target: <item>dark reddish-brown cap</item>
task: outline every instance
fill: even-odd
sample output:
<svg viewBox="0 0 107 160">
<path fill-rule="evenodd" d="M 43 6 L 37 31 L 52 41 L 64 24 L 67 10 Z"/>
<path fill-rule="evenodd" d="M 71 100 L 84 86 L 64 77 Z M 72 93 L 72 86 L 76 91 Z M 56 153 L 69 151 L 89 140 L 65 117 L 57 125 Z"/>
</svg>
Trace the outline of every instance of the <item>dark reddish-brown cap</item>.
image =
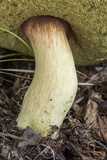
<svg viewBox="0 0 107 160">
<path fill-rule="evenodd" d="M 50 30 L 51 24 L 55 24 L 57 28 L 58 27 L 59 29 L 59 23 L 60 25 L 60 29 L 63 29 L 65 32 L 68 39 L 71 37 L 71 29 L 69 24 L 65 21 L 59 18 L 50 16 L 34 16 L 30 18 L 23 23 L 21 27 L 23 32 L 29 40 L 29 31 L 30 33 L 32 29 L 36 29 L 36 28 L 39 24 L 40 28 L 42 26 L 46 26 L 44 25 L 48 26 L 47 28 L 47 32 Z"/>
</svg>

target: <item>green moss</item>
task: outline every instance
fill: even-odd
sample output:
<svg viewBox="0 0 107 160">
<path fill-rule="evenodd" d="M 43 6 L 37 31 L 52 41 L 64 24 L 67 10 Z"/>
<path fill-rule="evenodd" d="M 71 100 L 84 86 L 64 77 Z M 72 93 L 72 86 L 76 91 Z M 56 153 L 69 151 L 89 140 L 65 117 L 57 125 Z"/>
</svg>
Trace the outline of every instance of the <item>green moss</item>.
<svg viewBox="0 0 107 160">
<path fill-rule="evenodd" d="M 31 0 L 27 1 L 23 0 L 18 1 L 16 0 L 9 0 L 5 1 L 0 1 L 0 26 L 10 30 L 11 31 L 17 34 L 23 38 L 23 35 L 20 29 L 20 26 L 25 20 L 34 15 L 51 15 L 57 17 L 63 18 L 65 20 L 71 25 L 72 31 L 73 32 L 72 37 L 70 41 L 70 44 L 74 55 L 75 61 L 77 65 L 86 65 L 93 64 L 98 62 L 98 59 L 107 58 L 107 1 L 105 0 L 83 0 L 79 1 L 69 0 L 61 1 L 63 0 Z M 0 46 L 3 47 L 19 51 L 24 53 L 28 53 L 30 54 L 26 47 L 14 37 L 6 33 L 0 32 Z"/>
</svg>

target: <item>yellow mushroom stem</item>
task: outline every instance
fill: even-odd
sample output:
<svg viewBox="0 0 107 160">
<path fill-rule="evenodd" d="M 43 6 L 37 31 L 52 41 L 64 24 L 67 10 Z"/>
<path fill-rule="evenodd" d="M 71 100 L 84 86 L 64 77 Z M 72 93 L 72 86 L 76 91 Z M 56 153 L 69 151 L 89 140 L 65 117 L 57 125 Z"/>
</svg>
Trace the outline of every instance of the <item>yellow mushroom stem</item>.
<svg viewBox="0 0 107 160">
<path fill-rule="evenodd" d="M 36 63 L 36 67 L 34 76 L 30 86 L 25 95 L 22 106 L 21 111 L 17 119 L 17 123 L 18 127 L 23 129 L 27 126 L 31 127 L 39 134 L 43 137 L 45 137 L 51 134 L 54 127 L 60 128 L 62 124 L 65 117 L 70 109 L 75 97 L 77 89 L 77 80 L 76 71 L 75 67 L 72 53 L 69 44 L 67 36 L 69 36 L 69 32 L 70 30 L 69 25 L 65 22 L 57 18 L 44 16 L 38 17 L 33 17 L 29 19 L 22 25 L 22 29 L 24 33 L 29 40 L 32 46 L 34 53 Z M 55 135 L 53 132 L 53 138 L 57 138 L 57 131 Z"/>
</svg>

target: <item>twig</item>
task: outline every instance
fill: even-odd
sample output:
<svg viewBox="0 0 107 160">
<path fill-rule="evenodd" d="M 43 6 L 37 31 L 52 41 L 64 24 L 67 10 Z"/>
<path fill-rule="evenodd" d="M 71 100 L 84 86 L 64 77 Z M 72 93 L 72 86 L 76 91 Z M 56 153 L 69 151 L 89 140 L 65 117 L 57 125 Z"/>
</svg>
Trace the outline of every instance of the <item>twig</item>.
<svg viewBox="0 0 107 160">
<path fill-rule="evenodd" d="M 81 153 L 78 149 L 74 144 L 70 142 L 69 144 L 71 145 L 71 149 L 72 147 L 73 149 L 82 159 L 83 160 L 89 160 L 89 157 L 87 157 L 82 154 Z"/>
<path fill-rule="evenodd" d="M 5 74 L 6 75 L 13 76 L 26 79 L 31 79 L 32 81 L 32 78 L 28 78 L 28 77 L 15 74 L 11 73 L 8 72 L 8 73 L 5 71 L 0 71 L 0 74 Z M 0 70 L 1 70 L 1 69 L 0 68 Z"/>
<path fill-rule="evenodd" d="M 96 143 L 101 146 L 107 151 L 107 147 L 103 144 L 100 142 L 95 140 Z"/>
<path fill-rule="evenodd" d="M 27 139 L 13 135 L 8 133 L 9 134 L 7 134 L 0 132 L 0 137 L 5 137 L 3 136 L 8 137 L 15 139 L 23 140 L 27 140 Z"/>
<path fill-rule="evenodd" d="M 45 147 L 47 147 L 37 155 L 34 159 L 35 160 L 41 155 L 46 159 L 54 158 L 52 159 L 55 160 L 55 155 L 54 151 L 51 147 L 44 144 L 40 144 Z M 48 157 L 47 157 L 44 155 L 42 154 L 44 153 L 48 150 L 50 149 L 52 153 L 52 156 Z"/>
<path fill-rule="evenodd" d="M 34 70 L 30 70 L 22 69 L 11 69 L 13 68 L 3 69 L 4 68 L 0 69 L 1 71 L 5 71 L 18 72 L 30 73 L 34 73 Z"/>
</svg>

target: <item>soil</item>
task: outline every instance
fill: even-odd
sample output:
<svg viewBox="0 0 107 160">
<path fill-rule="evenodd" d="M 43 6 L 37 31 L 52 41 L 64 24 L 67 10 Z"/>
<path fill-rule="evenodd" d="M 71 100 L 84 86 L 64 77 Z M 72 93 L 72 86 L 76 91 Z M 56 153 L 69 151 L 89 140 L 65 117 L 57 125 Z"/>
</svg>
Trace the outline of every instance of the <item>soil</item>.
<svg viewBox="0 0 107 160">
<path fill-rule="evenodd" d="M 17 128 L 16 119 L 20 111 L 24 95 L 30 84 L 32 80 L 35 64 L 34 60 L 32 61 L 19 61 L 14 60 L 7 62 L 1 62 L 0 65 L 0 160 L 62 160 L 107 160 L 107 63 L 103 63 L 99 65 L 94 66 L 82 67 L 77 67 L 78 83 L 78 91 L 76 96 L 75 101 L 65 119 L 61 128 L 59 132 L 59 136 L 57 140 L 53 140 L 49 138 L 41 138 L 33 129 L 28 126 L 25 130 L 21 130 Z M 6 50 L 2 49 L 0 51 L 0 56 L 11 52 Z M 21 56 L 16 56 L 15 58 L 21 59 Z M 15 69 L 14 71 L 5 69 Z M 26 74 L 25 70 L 29 71 Z M 28 56 L 23 58 L 29 58 Z M 23 72 L 19 72 L 22 70 L 23 68 Z"/>
</svg>

